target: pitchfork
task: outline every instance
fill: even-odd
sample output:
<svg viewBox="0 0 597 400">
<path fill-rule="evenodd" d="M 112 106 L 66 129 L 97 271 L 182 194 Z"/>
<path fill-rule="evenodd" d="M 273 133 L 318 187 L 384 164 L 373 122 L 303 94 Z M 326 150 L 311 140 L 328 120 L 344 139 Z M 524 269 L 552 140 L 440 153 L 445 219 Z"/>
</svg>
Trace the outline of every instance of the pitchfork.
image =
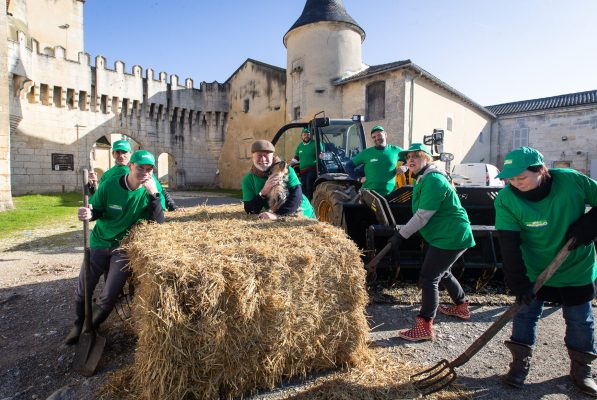
<svg viewBox="0 0 597 400">
<path fill-rule="evenodd" d="M 522 304 L 515 302 L 476 340 L 458 357 L 454 360 L 450 362 L 445 359 L 441 361 L 433 367 L 411 376 L 410 380 L 418 391 L 425 395 L 433 393 L 440 390 L 448 385 L 457 378 L 455 368 L 461 366 L 467 362 L 496 335 L 521 308 Z M 570 239 L 559 252 L 554 259 L 542 273 L 538 277 L 534 284 L 533 289 L 535 294 L 544 284 L 553 275 L 569 254 L 569 247 L 574 239 Z"/>
</svg>

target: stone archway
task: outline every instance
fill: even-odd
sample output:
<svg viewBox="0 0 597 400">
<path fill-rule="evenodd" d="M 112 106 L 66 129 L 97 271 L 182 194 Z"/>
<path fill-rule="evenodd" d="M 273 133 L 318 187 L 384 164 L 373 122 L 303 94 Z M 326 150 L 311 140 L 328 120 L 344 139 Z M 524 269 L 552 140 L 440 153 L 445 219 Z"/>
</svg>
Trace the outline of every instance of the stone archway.
<svg viewBox="0 0 597 400">
<path fill-rule="evenodd" d="M 162 186 L 166 188 L 173 189 L 177 187 L 178 179 L 177 163 L 174 156 L 171 154 L 166 152 L 162 152 L 157 158 L 157 175 L 158 179 Z"/>
<path fill-rule="evenodd" d="M 114 166 L 114 161 L 112 155 L 111 147 L 114 142 L 118 140 L 127 140 L 131 145 L 132 152 L 142 148 L 142 145 L 132 137 L 122 133 L 112 133 L 101 136 L 94 142 L 89 152 L 89 165 L 97 174 L 100 180 L 102 174 L 113 166 Z"/>
</svg>

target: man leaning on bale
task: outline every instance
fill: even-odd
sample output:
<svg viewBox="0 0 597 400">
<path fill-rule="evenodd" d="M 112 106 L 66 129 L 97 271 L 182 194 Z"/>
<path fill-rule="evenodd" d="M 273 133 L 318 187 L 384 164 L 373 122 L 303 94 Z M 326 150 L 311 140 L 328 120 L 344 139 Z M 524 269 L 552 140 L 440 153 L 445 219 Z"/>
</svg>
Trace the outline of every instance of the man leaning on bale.
<svg viewBox="0 0 597 400">
<path fill-rule="evenodd" d="M 299 213 L 304 216 L 310 218 L 315 218 L 315 214 L 313 209 L 307 198 L 303 195 L 299 179 L 292 168 L 287 168 L 288 176 L 287 182 L 283 182 L 279 176 L 270 176 L 269 172 L 271 167 L 275 164 L 282 161 L 274 155 L 275 147 L 271 142 L 264 140 L 257 140 L 251 145 L 252 161 L 252 166 L 250 172 L 243 178 L 242 185 L 242 197 L 245 211 L 250 214 L 259 214 L 259 218 L 266 219 L 276 219 L 281 216 L 293 215 Z M 280 185 L 287 185 L 287 189 L 288 193 L 286 199 L 280 208 L 275 212 L 267 211 L 268 203 L 268 195 Z"/>
<path fill-rule="evenodd" d="M 120 243 L 131 227 L 141 221 L 146 220 L 163 223 L 164 217 L 160 194 L 152 176 L 155 165 L 155 157 L 147 150 L 137 150 L 131 157 L 128 166 L 130 172 L 110 178 L 101 184 L 90 202 L 89 208 L 82 207 L 78 209 L 78 218 L 82 221 L 97 221 L 90 235 L 90 273 L 88 279 L 89 289 L 93 292 L 101 276 L 106 273 L 105 285 L 93 308 L 92 322 L 95 330 L 109 316 L 130 273 L 125 253 L 119 248 Z M 68 345 L 77 343 L 83 327 L 85 308 L 84 271 L 82 266 L 80 273 L 76 293 L 76 318 L 74 326 L 63 342 Z"/>
</svg>

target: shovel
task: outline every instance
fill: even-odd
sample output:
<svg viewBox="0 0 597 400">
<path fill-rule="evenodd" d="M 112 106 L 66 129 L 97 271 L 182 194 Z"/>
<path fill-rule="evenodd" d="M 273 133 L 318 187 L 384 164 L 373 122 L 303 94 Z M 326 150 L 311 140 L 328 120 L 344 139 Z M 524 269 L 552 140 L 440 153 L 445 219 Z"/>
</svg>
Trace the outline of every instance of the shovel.
<svg viewBox="0 0 597 400">
<path fill-rule="evenodd" d="M 457 376 L 454 368 L 461 366 L 467 362 L 497 334 L 520 309 L 523 306 L 516 301 L 476 340 L 458 357 L 454 361 L 443 360 L 434 366 L 417 374 L 412 375 L 410 379 L 416 389 L 424 395 L 430 394 L 440 390 L 455 380 Z M 574 239 L 570 239 L 559 252 L 554 259 L 538 277 L 534 284 L 533 290 L 536 294 L 548 279 L 549 280 L 569 254 L 569 247 Z"/>
<path fill-rule="evenodd" d="M 73 370 L 83 376 L 88 377 L 93 375 L 102 356 L 106 341 L 104 337 L 98 335 L 93 328 L 92 321 L 92 294 L 89 283 L 90 253 L 88 237 L 89 231 L 89 222 L 85 219 L 84 224 L 84 277 L 85 317 L 83 330 L 79 338 L 73 362 Z M 88 183 L 88 172 L 85 168 L 83 171 L 83 195 L 84 207 L 88 207 L 89 192 Z"/>
</svg>

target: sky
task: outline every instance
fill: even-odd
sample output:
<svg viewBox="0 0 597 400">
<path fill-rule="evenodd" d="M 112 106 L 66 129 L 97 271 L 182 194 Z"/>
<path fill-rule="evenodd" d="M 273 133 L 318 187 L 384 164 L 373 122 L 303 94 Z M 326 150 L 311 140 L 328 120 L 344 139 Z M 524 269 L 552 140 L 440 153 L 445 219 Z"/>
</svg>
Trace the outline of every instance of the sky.
<svg viewBox="0 0 597 400">
<path fill-rule="evenodd" d="M 408 59 L 483 106 L 597 89 L 597 0 L 344 0 L 346 11 L 367 32 L 363 46 L 363 63 L 375 65 Z M 306 0 L 87 0 L 84 7 L 85 49 L 92 57 L 103 55 L 111 67 L 116 60 L 123 60 L 129 73 L 133 65 L 178 75 L 180 83 L 190 76 L 199 87 L 199 82 L 225 82 L 247 58 L 286 68 L 286 50 L 282 41 L 284 35 L 301 14 Z"/>
</svg>

